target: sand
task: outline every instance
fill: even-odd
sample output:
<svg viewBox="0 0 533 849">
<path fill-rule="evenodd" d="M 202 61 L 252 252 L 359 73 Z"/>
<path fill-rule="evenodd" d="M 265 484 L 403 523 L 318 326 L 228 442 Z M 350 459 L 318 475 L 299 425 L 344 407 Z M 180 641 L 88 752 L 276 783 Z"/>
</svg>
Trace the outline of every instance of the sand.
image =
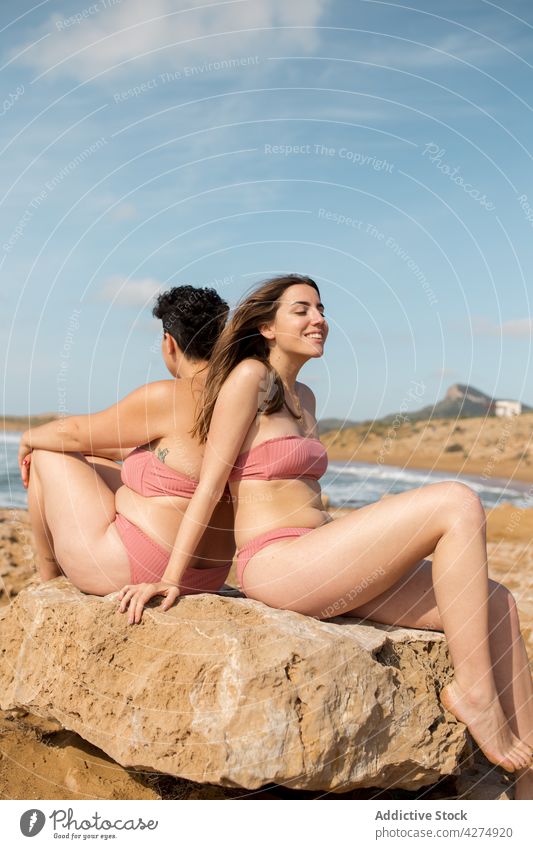
<svg viewBox="0 0 533 849">
<path fill-rule="evenodd" d="M 373 425 L 362 425 L 322 435 L 321 439 L 327 447 L 330 460 L 347 460 L 392 465 L 409 468 L 428 469 L 478 475 L 487 480 L 505 479 L 531 483 L 530 496 L 533 504 L 533 412 L 510 418 L 497 418 L 434 419 L 430 421 L 400 422 L 384 425 L 378 422 Z"/>
</svg>

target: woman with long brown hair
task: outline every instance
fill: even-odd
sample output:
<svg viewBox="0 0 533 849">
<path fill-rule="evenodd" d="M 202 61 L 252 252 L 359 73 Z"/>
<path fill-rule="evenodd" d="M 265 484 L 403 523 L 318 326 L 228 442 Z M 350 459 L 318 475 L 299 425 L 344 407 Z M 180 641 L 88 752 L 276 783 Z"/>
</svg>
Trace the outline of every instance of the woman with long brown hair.
<svg viewBox="0 0 533 849">
<path fill-rule="evenodd" d="M 218 341 L 210 361 L 201 410 L 194 431 L 206 446 L 198 486 L 179 530 L 167 569 L 159 583 L 124 587 L 120 594 L 122 611 L 129 608 L 130 621 L 140 621 L 144 604 L 155 595 L 165 596 L 162 607 L 167 610 L 180 594 L 178 583 L 193 550 L 228 480 L 234 506 L 238 580 L 245 595 L 275 608 L 290 610 L 322 619 L 341 614 L 368 618 L 385 623 L 445 631 L 454 667 L 454 678 L 440 693 L 442 704 L 466 725 L 488 759 L 510 771 L 522 771 L 517 793 L 523 799 L 531 795 L 531 760 L 533 736 L 531 679 L 514 600 L 505 587 L 488 579 L 484 508 L 471 488 L 456 481 L 435 483 L 377 501 L 333 522 L 323 508 L 318 481 L 327 466 L 326 452 L 317 437 L 314 393 L 296 378 L 305 361 L 322 356 L 328 328 L 318 287 L 311 278 L 288 274 L 263 283 L 238 306 Z"/>
</svg>

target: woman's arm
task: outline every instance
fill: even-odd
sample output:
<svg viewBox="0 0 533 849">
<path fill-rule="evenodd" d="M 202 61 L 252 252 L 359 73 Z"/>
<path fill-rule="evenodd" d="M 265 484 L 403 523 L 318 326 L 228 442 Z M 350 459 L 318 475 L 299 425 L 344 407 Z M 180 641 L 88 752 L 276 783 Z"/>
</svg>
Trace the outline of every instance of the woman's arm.
<svg viewBox="0 0 533 849">
<path fill-rule="evenodd" d="M 260 405 L 267 368 L 257 360 L 249 359 L 239 364 L 232 372 L 223 385 L 216 401 L 201 469 L 199 483 L 181 522 L 167 568 L 159 584 L 127 585 L 120 594 L 122 613 L 129 607 L 129 623 L 139 622 L 146 602 L 155 595 L 166 595 L 161 609 L 167 610 L 179 595 L 178 585 L 183 574 L 189 565 L 210 520 L 215 507 L 223 493 L 230 472 Z"/>
<path fill-rule="evenodd" d="M 229 376 L 221 389 L 215 405 L 201 468 L 199 483 L 179 528 L 172 554 L 164 576 L 168 582 L 178 583 L 188 565 L 210 520 L 215 507 L 222 495 L 230 473 L 262 400 L 262 387 L 268 373 L 266 367 L 258 360 L 248 359 L 238 365 Z"/>
<path fill-rule="evenodd" d="M 87 455 L 99 458 L 107 459 L 119 462 L 123 461 L 137 446 L 137 445 L 126 448 L 100 448 Z"/>
<path fill-rule="evenodd" d="M 85 454 L 98 454 L 98 450 L 129 448 L 133 446 L 145 444 L 164 435 L 169 425 L 169 417 L 172 413 L 174 382 L 169 380 L 147 384 L 132 392 L 118 403 L 95 415 L 75 416 L 58 419 L 37 427 L 28 429 L 22 436 L 19 448 L 19 465 L 22 473 L 25 467 L 24 460 L 33 449 L 37 448 L 61 452 L 79 452 Z"/>
</svg>

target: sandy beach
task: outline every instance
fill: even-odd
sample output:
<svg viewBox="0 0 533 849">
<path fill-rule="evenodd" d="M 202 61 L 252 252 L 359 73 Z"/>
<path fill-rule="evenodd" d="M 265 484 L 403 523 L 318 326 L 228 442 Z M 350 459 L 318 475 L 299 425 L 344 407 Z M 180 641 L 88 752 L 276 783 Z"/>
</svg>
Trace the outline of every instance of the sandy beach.
<svg viewBox="0 0 533 849">
<path fill-rule="evenodd" d="M 428 421 L 402 422 L 385 425 L 379 422 L 345 429 L 339 432 L 330 432 L 322 435 L 321 439 L 327 447 L 330 460 L 344 460 L 384 464 L 410 468 L 428 469 L 481 476 L 486 480 L 504 479 L 532 483 L 531 496 L 533 500 L 533 412 L 510 418 L 489 417 L 485 418 L 437 419 Z"/>
</svg>

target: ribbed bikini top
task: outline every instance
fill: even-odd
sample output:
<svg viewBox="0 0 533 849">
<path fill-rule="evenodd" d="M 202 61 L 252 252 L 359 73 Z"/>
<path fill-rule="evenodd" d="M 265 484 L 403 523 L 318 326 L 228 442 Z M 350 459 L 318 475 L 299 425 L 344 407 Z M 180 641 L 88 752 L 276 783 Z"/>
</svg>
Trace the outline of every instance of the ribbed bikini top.
<svg viewBox="0 0 533 849">
<path fill-rule="evenodd" d="M 179 496 L 190 499 L 194 493 L 198 484 L 197 480 L 188 477 L 169 467 L 155 456 L 151 451 L 143 447 L 138 447 L 127 456 L 122 465 L 121 476 L 122 482 L 131 489 L 141 495 L 149 497 L 160 496 Z"/>
<path fill-rule="evenodd" d="M 272 438 L 265 441 L 238 456 L 228 478 L 229 482 L 246 479 L 267 480 L 294 479 L 307 477 L 317 480 L 325 473 L 328 463 L 326 450 L 318 439 L 293 435 Z"/>
</svg>

